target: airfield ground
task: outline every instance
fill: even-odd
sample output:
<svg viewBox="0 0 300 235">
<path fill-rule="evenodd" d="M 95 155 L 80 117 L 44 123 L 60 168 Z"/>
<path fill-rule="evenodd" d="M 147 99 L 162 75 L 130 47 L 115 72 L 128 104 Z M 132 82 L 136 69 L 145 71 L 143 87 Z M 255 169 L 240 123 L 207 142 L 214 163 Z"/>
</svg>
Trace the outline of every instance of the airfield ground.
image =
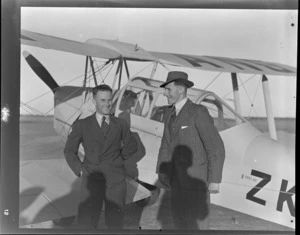
<svg viewBox="0 0 300 235">
<path fill-rule="evenodd" d="M 20 161 L 27 160 L 58 159 L 63 158 L 63 153 L 64 143 L 54 130 L 52 117 L 40 117 L 22 116 L 20 124 Z M 125 229 L 144 230 L 146 229 L 161 230 L 169 230 L 173 229 L 173 224 L 169 204 L 169 192 L 161 189 L 158 199 L 152 204 L 148 205 L 141 203 L 134 203 L 126 207 L 126 212 Z M 282 226 L 222 207 L 215 205 L 211 205 L 211 223 L 210 228 L 214 230 L 238 230 L 242 231 L 246 230 L 261 231 L 279 231 L 286 232 L 295 230 Z M 295 119 L 279 119 L 275 121 L 278 129 L 278 137 L 281 141 L 295 147 Z M 62 228 L 55 224 L 52 221 L 45 222 L 26 226 L 26 228 Z M 263 131 L 267 130 L 265 119 L 255 119 L 254 124 Z M 105 228 L 103 215 L 99 222 L 99 229 Z M 75 226 L 76 220 L 71 225 L 71 227 Z"/>
</svg>

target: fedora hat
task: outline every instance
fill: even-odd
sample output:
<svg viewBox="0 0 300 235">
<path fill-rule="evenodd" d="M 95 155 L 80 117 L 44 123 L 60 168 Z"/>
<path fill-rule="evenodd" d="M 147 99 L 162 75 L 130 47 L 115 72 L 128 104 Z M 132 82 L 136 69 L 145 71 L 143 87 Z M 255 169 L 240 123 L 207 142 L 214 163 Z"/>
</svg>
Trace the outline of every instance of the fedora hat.
<svg viewBox="0 0 300 235">
<path fill-rule="evenodd" d="M 184 84 L 189 88 L 193 86 L 194 84 L 194 83 L 188 80 L 188 76 L 187 73 L 179 71 L 171 71 L 170 73 L 169 71 L 166 82 L 161 85 L 160 86 L 160 87 L 164 87 L 168 84 L 172 82 L 178 81 Z"/>
</svg>

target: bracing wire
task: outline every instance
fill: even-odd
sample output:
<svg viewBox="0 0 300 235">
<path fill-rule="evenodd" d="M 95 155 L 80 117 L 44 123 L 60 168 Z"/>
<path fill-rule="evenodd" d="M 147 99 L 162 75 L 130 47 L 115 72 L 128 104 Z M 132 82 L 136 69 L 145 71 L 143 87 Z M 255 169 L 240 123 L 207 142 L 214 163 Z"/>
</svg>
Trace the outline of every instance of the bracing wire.
<svg viewBox="0 0 300 235">
<path fill-rule="evenodd" d="M 77 87 L 79 88 L 75 90 L 67 96 L 66 96 L 64 100 L 60 101 L 63 102 L 64 102 L 70 98 L 68 97 L 70 97 L 74 94 L 79 90 L 81 89 L 81 87 Z M 87 79 L 89 81 L 90 81 L 94 78 L 92 78 L 92 75 L 91 73 Z M 50 111 L 54 110 L 55 107 L 52 108 L 46 112 L 47 115 Z M 73 107 L 77 110 L 79 110 L 82 108 L 83 104 L 82 104 L 79 109 L 75 108 L 77 107 L 71 106 Z M 72 106 L 70 104 L 68 105 Z"/>
<path fill-rule="evenodd" d="M 26 105 L 29 106 L 29 102 L 30 103 L 52 92 L 50 91 L 48 91 L 44 93 L 27 102 L 26 103 L 22 102 L 22 105 Z M 80 75 L 73 79 L 63 84 L 62 86 L 64 86 L 72 82 L 73 82 L 78 79 L 83 77 L 85 75 L 83 74 Z M 51 109 L 41 115 L 45 116 L 55 108 L 51 108 Z M 70 96 L 76 92 L 80 89 L 82 88 L 80 87 L 72 93 L 67 97 L 66 98 L 66 99 Z M 92 79 L 92 75 L 90 71 L 89 73 L 88 78 L 90 80 Z M 100 68 L 97 72 L 101 70 L 103 68 Z M 39 113 L 41 114 L 40 110 Z M 60 87 L 56 88 L 57 89 Z"/>
<path fill-rule="evenodd" d="M 257 116 L 257 113 L 253 105 L 252 104 L 249 94 L 248 95 L 247 91 L 245 87 L 245 84 L 249 82 L 252 78 L 253 78 L 258 74 L 255 74 L 253 75 L 244 82 L 242 82 L 240 77 L 238 74 L 238 78 L 240 83 L 238 87 L 238 88 L 243 87 L 243 89 L 244 89 L 249 101 L 249 102 L 253 108 L 253 109 Z M 222 95 L 222 99 L 224 99 L 229 95 L 233 93 L 233 91 L 231 91 L 229 92 L 223 96 Z M 247 115 L 250 115 L 252 107 L 251 109 L 250 107 L 250 113 Z M 257 94 L 257 89 L 256 92 Z"/>
<path fill-rule="evenodd" d="M 23 104 L 28 104 L 48 94 L 52 92 L 52 91 L 48 91 L 44 93 L 39 96 L 38 96 L 31 100 L 26 102 L 26 103 Z M 80 75 L 73 79 L 63 84 L 62 86 L 64 86 L 82 77 L 84 74 Z M 58 87 L 53 90 L 54 91 L 57 89 L 59 89 L 59 87 Z"/>
<path fill-rule="evenodd" d="M 104 63 L 103 65 L 98 65 L 97 60 L 93 60 L 96 64 L 96 68 L 95 72 L 96 76 L 98 74 L 100 74 L 101 84 L 103 84 L 107 78 L 107 77 L 109 73 L 113 67 L 113 63 L 107 63 L 109 64 Z M 102 72 L 103 72 L 108 68 L 110 67 L 110 69 L 104 77 L 104 79 L 101 73 Z"/>
<path fill-rule="evenodd" d="M 249 81 L 258 74 L 255 74 L 253 75 L 248 79 L 237 87 L 239 88 L 243 85 L 247 83 Z M 229 92 L 222 97 L 222 99 L 224 99 L 229 95 L 233 93 L 233 91 L 231 91 Z"/>
<path fill-rule="evenodd" d="M 205 90 L 214 82 L 215 82 L 217 78 L 221 75 L 222 72 L 220 72 L 208 85 L 203 89 Z"/>
<path fill-rule="evenodd" d="M 258 118 L 258 115 L 255 108 L 253 104 L 254 104 L 254 102 L 257 97 L 257 95 L 258 89 L 261 83 L 261 80 L 259 80 L 257 86 L 253 99 L 251 104 L 253 105 L 253 108 L 256 115 Z"/>
<path fill-rule="evenodd" d="M 247 91 L 243 83 L 242 86 L 246 94 L 248 99 L 251 106 L 249 111 L 248 116 L 251 114 L 252 109 L 253 109 L 256 115 L 257 116 L 258 116 L 255 108 Z M 238 74 L 238 78 L 241 83 L 241 79 L 239 75 Z M 254 99 L 255 101 L 255 96 Z M 256 93 L 255 94 L 256 96 Z"/>
<path fill-rule="evenodd" d="M 151 64 L 149 64 L 142 69 L 136 73 L 134 75 L 130 76 L 130 80 L 131 79 L 135 77 L 139 74 L 140 74 L 144 71 L 151 66 L 153 65 Z M 121 86 L 122 86 L 128 81 L 126 81 L 122 83 Z"/>
<path fill-rule="evenodd" d="M 244 85 L 245 84 L 242 84 L 242 88 L 244 89 L 246 95 L 251 106 L 253 107 L 253 105 L 252 105 L 250 97 Z M 250 111 L 248 115 L 250 115 L 252 108 L 250 108 Z M 238 75 L 239 82 L 241 82 L 240 78 Z"/>
<path fill-rule="evenodd" d="M 22 107 L 23 110 L 27 112 L 25 113 L 29 113 L 28 114 L 33 116 L 37 118 L 36 119 L 42 120 L 45 116 L 44 114 L 37 114 L 35 110 L 33 109 L 31 109 L 33 108 L 28 106 L 26 107 Z"/>
<path fill-rule="evenodd" d="M 70 115 L 67 121 L 67 122 L 77 114 L 77 111 L 81 110 L 84 104 L 82 103 L 79 108 L 75 107 L 74 106 L 75 110 L 74 113 Z M 98 73 L 110 67 L 110 71 L 109 69 L 110 72 L 112 68 L 112 65 L 108 65 L 110 64 L 106 65 L 105 67 L 105 65 L 100 68 L 97 69 L 97 73 Z M 63 102 L 66 100 L 80 89 L 81 89 L 81 87 L 77 87 L 79 88 L 77 89 L 66 97 L 65 98 L 65 99 L 61 101 Z M 87 83 L 88 81 L 90 83 L 93 78 L 91 73 L 90 71 L 87 79 Z M 64 84 L 64 85 L 74 81 L 79 78 L 83 76 L 85 74 L 81 75 Z M 48 112 L 43 113 L 43 116 L 45 116 L 54 109 L 54 107 L 47 111 Z M 68 127 L 66 125 L 61 131 L 59 134 L 60 134 L 65 131 L 67 131 Z M 31 107 L 31 110 L 36 112 L 37 113 L 41 114 L 41 112 L 36 110 L 35 109 Z M 30 107 L 29 105 L 22 102 L 22 104 L 28 107 L 28 108 Z M 31 102 L 34 100 L 38 99 L 39 97 L 36 98 L 30 101 Z M 107 78 L 105 77 L 104 79 L 100 78 L 103 80 L 102 82 Z M 31 114 L 34 114 L 32 111 Z M 45 93 L 48 94 L 49 92 Z M 108 74 L 107 72 L 107 74 L 106 77 Z"/>
<path fill-rule="evenodd" d="M 25 107 L 30 110 L 31 110 L 31 114 L 37 113 L 42 116 L 45 116 L 44 113 L 43 113 L 37 109 L 36 109 L 21 101 L 20 103 L 22 104 L 22 108 L 26 111 L 27 111 L 25 108 Z"/>
</svg>

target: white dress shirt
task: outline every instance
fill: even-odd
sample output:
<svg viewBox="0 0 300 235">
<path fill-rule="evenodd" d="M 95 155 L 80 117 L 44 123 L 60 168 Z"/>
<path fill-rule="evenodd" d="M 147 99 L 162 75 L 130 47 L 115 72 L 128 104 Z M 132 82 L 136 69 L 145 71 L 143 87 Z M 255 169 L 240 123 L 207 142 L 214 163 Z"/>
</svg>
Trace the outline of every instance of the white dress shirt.
<svg viewBox="0 0 300 235">
<path fill-rule="evenodd" d="M 101 128 L 102 120 L 103 116 L 107 117 L 106 118 L 105 121 L 109 126 L 110 120 L 110 116 L 109 115 L 105 115 L 99 114 L 101 113 L 96 112 L 96 118 L 99 125 Z"/>
<path fill-rule="evenodd" d="M 176 112 L 176 116 L 177 116 L 182 108 L 185 104 L 187 102 L 188 98 L 187 97 L 185 98 L 184 99 L 180 101 L 175 103 L 174 105 L 175 105 Z"/>
</svg>

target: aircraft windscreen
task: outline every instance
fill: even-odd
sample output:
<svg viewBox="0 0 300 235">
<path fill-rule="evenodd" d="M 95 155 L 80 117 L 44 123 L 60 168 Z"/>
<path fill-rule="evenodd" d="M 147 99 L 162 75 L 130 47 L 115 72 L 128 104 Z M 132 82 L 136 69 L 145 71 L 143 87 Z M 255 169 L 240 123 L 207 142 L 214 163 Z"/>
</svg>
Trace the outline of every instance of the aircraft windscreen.
<svg viewBox="0 0 300 235">
<path fill-rule="evenodd" d="M 124 92 L 121 101 L 119 108 L 122 112 L 124 112 L 143 117 L 156 121 L 163 123 L 165 117 L 166 111 L 169 107 L 166 97 L 162 94 L 158 94 L 157 96 L 154 96 L 153 91 L 148 90 L 130 86 L 128 86 Z M 208 108 L 209 113 L 214 120 L 214 124 L 218 131 L 222 131 L 240 124 L 245 121 L 239 117 L 225 105 L 224 105 L 222 101 L 215 97 L 213 94 L 209 93 L 205 97 L 201 99 L 201 104 Z"/>
<path fill-rule="evenodd" d="M 243 120 L 239 118 L 236 114 L 226 107 L 222 102 L 212 95 L 208 95 L 202 100 L 201 104 L 207 107 L 209 112 L 211 116 L 214 120 L 214 124 L 218 131 L 222 131 L 237 125 L 244 122 Z M 155 101 L 151 116 L 151 119 L 157 121 L 162 122 L 164 121 L 165 113 L 169 106 L 166 97 L 165 97 L 161 94 L 160 94 Z"/>
<path fill-rule="evenodd" d="M 201 104 L 207 107 L 208 110 L 210 115 L 211 115 L 214 120 L 214 124 L 218 131 L 222 131 L 243 123 L 244 121 L 228 108 L 218 99 L 214 96 L 210 94 L 208 95 L 202 99 Z"/>
</svg>

